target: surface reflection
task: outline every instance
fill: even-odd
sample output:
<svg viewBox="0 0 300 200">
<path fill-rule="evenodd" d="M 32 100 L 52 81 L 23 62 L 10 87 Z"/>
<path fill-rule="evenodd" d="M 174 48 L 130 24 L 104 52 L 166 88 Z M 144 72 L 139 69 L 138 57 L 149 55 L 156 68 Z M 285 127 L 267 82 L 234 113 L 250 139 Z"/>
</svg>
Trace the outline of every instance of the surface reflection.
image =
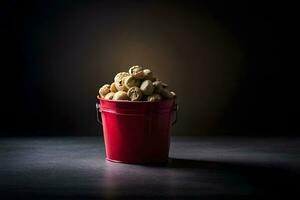
<svg viewBox="0 0 300 200">
<path fill-rule="evenodd" d="M 292 174 L 282 169 L 264 166 L 255 164 L 242 163 L 219 162 L 199 160 L 175 158 L 171 158 L 167 164 L 147 165 L 133 165 L 118 163 L 113 163 L 106 160 L 104 173 L 105 191 L 105 196 L 110 198 L 113 197 L 140 197 L 144 196 L 151 197 L 179 197 L 183 198 L 196 197 L 205 197 L 209 196 L 214 197 L 224 196 L 228 197 L 245 196 L 253 197 L 258 195 L 270 197 L 274 197 L 278 195 L 282 195 L 286 192 L 293 193 L 297 192 L 294 186 L 284 184 L 291 180 L 295 180 Z"/>
</svg>

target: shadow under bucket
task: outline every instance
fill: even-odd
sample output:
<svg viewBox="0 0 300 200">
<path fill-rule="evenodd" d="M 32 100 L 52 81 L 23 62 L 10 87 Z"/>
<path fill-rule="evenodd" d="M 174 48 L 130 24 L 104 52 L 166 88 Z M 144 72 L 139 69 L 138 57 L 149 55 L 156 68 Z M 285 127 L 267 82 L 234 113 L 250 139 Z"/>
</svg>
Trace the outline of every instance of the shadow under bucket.
<svg viewBox="0 0 300 200">
<path fill-rule="evenodd" d="M 143 102 L 121 101 L 98 99 L 96 104 L 98 121 L 102 124 L 103 130 L 106 154 L 106 159 L 113 162 L 132 163 L 140 164 L 145 163 L 154 163 L 167 162 L 168 158 L 170 142 L 170 134 L 171 118 L 174 112 L 176 114 L 174 124 L 177 118 L 177 106 L 173 99 L 160 101 L 161 102 Z M 101 113 L 102 123 L 99 119 L 99 111 Z"/>
</svg>

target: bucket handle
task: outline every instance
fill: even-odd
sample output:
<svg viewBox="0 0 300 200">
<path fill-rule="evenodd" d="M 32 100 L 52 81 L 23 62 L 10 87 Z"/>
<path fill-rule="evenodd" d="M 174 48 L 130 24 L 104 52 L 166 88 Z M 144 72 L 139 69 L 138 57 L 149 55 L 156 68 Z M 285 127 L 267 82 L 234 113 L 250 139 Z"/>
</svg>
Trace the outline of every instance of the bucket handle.
<svg viewBox="0 0 300 200">
<path fill-rule="evenodd" d="M 174 103 L 173 110 L 174 114 L 175 112 L 175 117 L 171 124 L 173 125 L 177 123 L 178 117 L 178 112 L 179 108 L 178 104 Z M 96 119 L 99 124 L 102 125 L 102 120 L 100 119 L 99 112 L 99 107 L 100 107 L 98 102 L 96 102 Z"/>
<path fill-rule="evenodd" d="M 177 103 L 174 103 L 173 110 L 173 112 L 175 113 L 175 117 L 173 122 L 172 120 L 172 125 L 176 124 L 178 119 L 178 113 L 179 107 Z"/>
<path fill-rule="evenodd" d="M 100 119 L 99 112 L 99 107 L 100 107 L 98 102 L 96 102 L 96 117 L 97 121 L 101 126 L 102 124 L 102 120 Z"/>
</svg>

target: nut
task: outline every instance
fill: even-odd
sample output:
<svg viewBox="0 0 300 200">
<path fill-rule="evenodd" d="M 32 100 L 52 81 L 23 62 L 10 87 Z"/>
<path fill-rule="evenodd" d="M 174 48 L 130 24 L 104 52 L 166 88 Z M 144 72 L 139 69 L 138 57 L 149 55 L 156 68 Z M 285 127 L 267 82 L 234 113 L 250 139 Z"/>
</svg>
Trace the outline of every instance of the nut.
<svg viewBox="0 0 300 200">
<path fill-rule="evenodd" d="M 165 83 L 159 80 L 157 80 L 153 82 L 153 85 L 158 88 L 163 87 L 164 88 L 168 87 L 168 84 Z"/>
<path fill-rule="evenodd" d="M 110 92 L 110 85 L 108 84 L 103 85 L 99 90 L 99 93 L 100 97 L 104 98 L 104 96 Z"/>
<path fill-rule="evenodd" d="M 162 87 L 167 88 L 168 86 L 169 85 L 163 82 L 161 83 L 162 85 Z"/>
<path fill-rule="evenodd" d="M 151 70 L 149 69 L 144 69 L 143 72 L 144 77 L 142 78 L 149 80 L 153 80 L 153 74 Z"/>
<path fill-rule="evenodd" d="M 126 89 L 130 89 L 132 87 L 139 87 L 141 83 L 141 80 L 139 79 L 134 78 L 132 75 L 130 75 L 124 78 L 124 85 L 128 88 Z"/>
<path fill-rule="evenodd" d="M 164 97 L 168 99 L 169 99 L 173 98 L 173 94 L 167 89 L 166 88 L 162 88 L 159 90 L 159 94 L 160 94 Z"/>
<path fill-rule="evenodd" d="M 122 91 L 126 89 L 122 80 L 124 77 L 129 76 L 129 73 L 125 72 L 121 72 L 117 74 L 114 79 L 115 86 L 118 91 Z"/>
<path fill-rule="evenodd" d="M 125 84 L 125 81 L 128 76 L 124 77 L 123 77 L 121 82 L 122 82 L 123 87 L 124 85 L 123 91 L 127 92 L 128 90 L 128 89 Z"/>
<path fill-rule="evenodd" d="M 163 82 L 156 80 L 158 81 L 154 81 L 153 84 L 155 87 L 161 87 L 162 86 L 161 83 Z"/>
<path fill-rule="evenodd" d="M 127 93 L 123 91 L 119 91 L 115 93 L 113 97 L 113 100 L 130 100 L 130 99 L 127 94 Z"/>
<path fill-rule="evenodd" d="M 114 96 L 115 93 L 113 92 L 109 92 L 111 93 L 106 94 L 104 98 L 105 99 L 112 100 Z"/>
<path fill-rule="evenodd" d="M 147 101 L 154 102 L 160 101 L 162 99 L 161 95 L 157 94 L 153 94 L 147 97 Z"/>
<path fill-rule="evenodd" d="M 142 79 L 144 78 L 143 67 L 136 65 L 137 66 L 132 66 L 129 70 L 129 74 L 138 79 Z"/>
<path fill-rule="evenodd" d="M 112 84 L 111 82 L 110 91 L 115 93 L 116 92 L 118 91 L 116 87 L 114 81 Z"/>
<path fill-rule="evenodd" d="M 175 92 L 171 91 L 171 93 L 173 97 L 174 98 L 178 97 L 177 96 Z"/>
<path fill-rule="evenodd" d="M 139 87 L 133 86 L 135 87 L 131 87 L 128 91 L 127 94 L 131 100 L 132 101 L 137 101 L 141 100 L 143 96 L 142 92 Z"/>
<path fill-rule="evenodd" d="M 143 81 L 140 87 L 141 90 L 144 95 L 151 95 L 153 93 L 154 89 L 154 87 L 152 81 L 148 80 L 144 80 L 146 81 Z"/>
</svg>

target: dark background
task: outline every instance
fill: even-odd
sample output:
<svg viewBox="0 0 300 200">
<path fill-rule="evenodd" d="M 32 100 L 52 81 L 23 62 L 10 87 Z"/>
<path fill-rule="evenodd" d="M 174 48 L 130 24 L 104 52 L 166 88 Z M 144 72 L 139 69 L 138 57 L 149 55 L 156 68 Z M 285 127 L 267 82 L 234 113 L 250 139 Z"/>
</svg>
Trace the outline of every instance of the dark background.
<svg viewBox="0 0 300 200">
<path fill-rule="evenodd" d="M 127 70 L 130 66 L 138 64 L 148 66 L 178 94 L 178 102 L 180 106 L 179 120 L 172 130 L 172 134 L 185 135 L 295 135 L 299 132 L 298 117 L 298 77 L 293 68 L 298 66 L 289 63 L 292 57 L 292 50 L 285 45 L 293 43 L 293 29 L 296 25 L 290 16 L 293 5 L 273 2 L 269 3 L 204 1 L 200 3 L 195 1 L 36 1 L 1 1 L 0 17 L 1 21 L 0 37 L 2 51 L 0 64 L 1 68 L 1 125 L 0 130 L 2 136 L 29 135 L 99 135 L 100 129 L 95 120 L 95 99 L 99 87 L 105 83 L 110 83 L 117 72 Z"/>
</svg>

